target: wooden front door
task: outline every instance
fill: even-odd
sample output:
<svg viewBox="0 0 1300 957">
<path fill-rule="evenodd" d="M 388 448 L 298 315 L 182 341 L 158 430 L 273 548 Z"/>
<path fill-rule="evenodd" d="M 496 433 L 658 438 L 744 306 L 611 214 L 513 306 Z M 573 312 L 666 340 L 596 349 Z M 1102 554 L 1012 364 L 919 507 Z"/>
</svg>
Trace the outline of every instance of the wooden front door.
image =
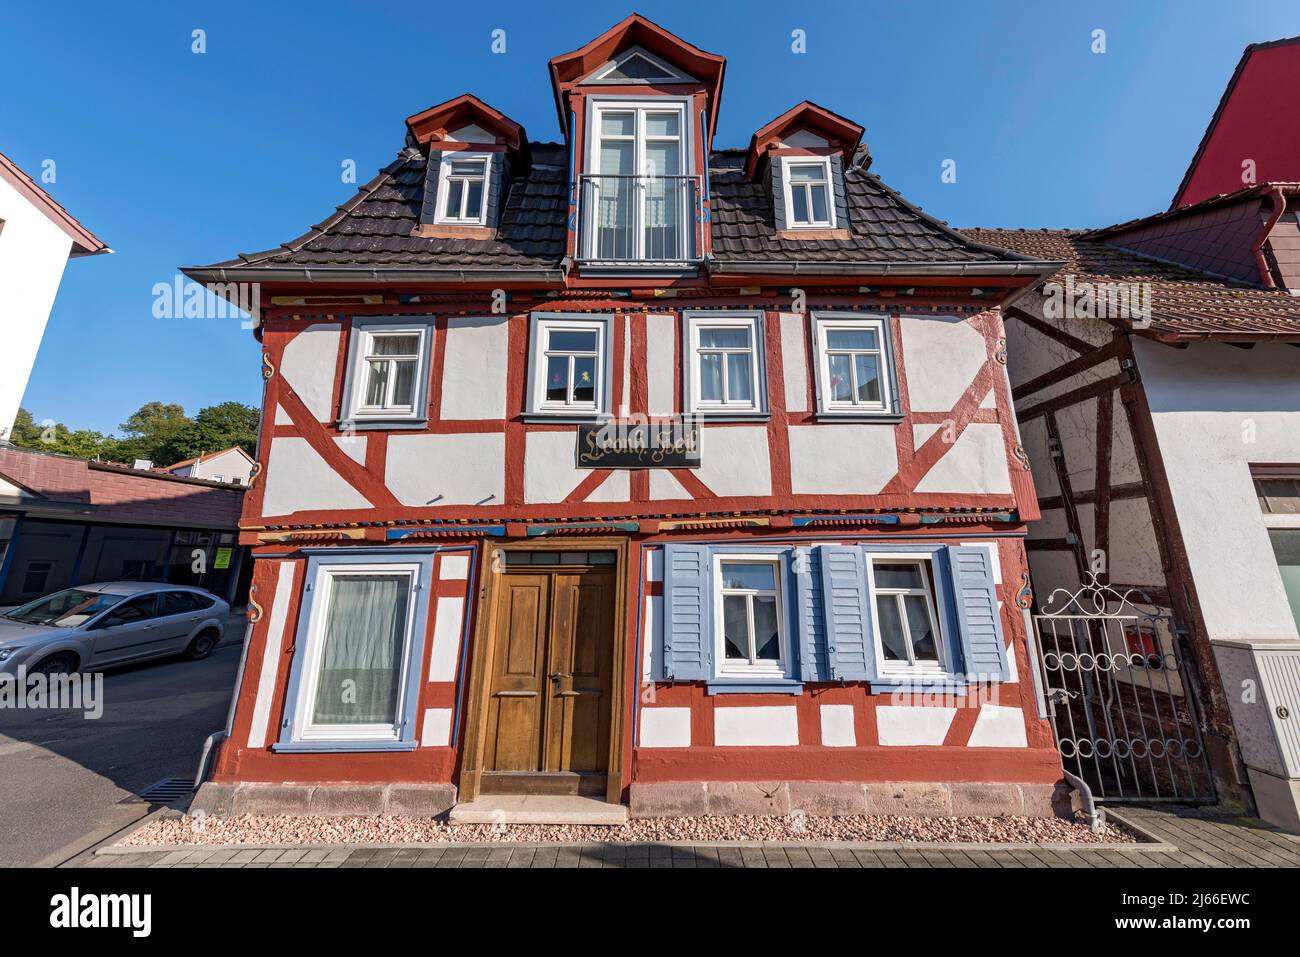
<svg viewBox="0 0 1300 957">
<path fill-rule="evenodd" d="M 613 565 L 561 565 L 563 553 L 542 556 L 543 562 L 512 568 L 508 563 L 497 590 L 484 744 L 483 791 L 603 792 L 610 737 L 615 580 Z"/>
</svg>

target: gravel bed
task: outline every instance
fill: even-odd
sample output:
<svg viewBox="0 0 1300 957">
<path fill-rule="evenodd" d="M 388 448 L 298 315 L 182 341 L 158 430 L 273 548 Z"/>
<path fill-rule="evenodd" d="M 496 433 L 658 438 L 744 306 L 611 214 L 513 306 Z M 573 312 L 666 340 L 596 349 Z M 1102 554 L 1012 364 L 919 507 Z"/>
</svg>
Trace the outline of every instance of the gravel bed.
<svg viewBox="0 0 1300 957">
<path fill-rule="evenodd" d="M 1133 837 L 1109 824 L 1102 834 L 1092 834 L 1084 824 L 1052 818 L 1012 817 L 919 818 L 895 816 L 849 816 L 843 817 L 701 816 L 660 819 L 638 819 L 621 826 L 447 824 L 443 819 L 394 817 L 243 816 L 228 818 L 188 817 L 158 818 L 124 838 L 118 846 L 161 846 L 228 844 L 288 845 L 486 842 L 490 843 L 581 842 L 641 843 L 739 841 L 825 842 L 836 841 L 1074 844 L 1133 843 Z"/>
</svg>

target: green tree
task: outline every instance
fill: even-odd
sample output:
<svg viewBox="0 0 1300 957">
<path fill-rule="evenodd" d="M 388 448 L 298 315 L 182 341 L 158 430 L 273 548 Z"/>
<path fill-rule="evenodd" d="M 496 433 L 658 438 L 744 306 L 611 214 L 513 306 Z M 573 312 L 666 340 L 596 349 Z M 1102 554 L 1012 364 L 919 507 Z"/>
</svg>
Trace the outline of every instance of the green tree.
<svg viewBox="0 0 1300 957">
<path fill-rule="evenodd" d="M 255 455 L 260 414 L 258 408 L 234 401 L 229 401 L 201 409 L 191 421 L 177 432 L 174 438 L 163 446 L 159 462 L 165 464 L 219 451 L 235 446 L 240 446 L 251 455 Z"/>
<path fill-rule="evenodd" d="M 151 401 L 143 405 L 119 426 L 124 438 L 110 440 L 111 446 L 104 451 L 117 461 L 130 462 L 136 459 L 147 459 L 163 466 L 176 459 L 169 459 L 170 448 L 178 436 L 192 421 L 181 405 Z"/>
<path fill-rule="evenodd" d="M 91 430 L 73 430 L 64 424 L 48 420 L 39 424 L 28 410 L 20 407 L 8 439 L 14 446 L 40 451 L 89 458 L 94 458 L 102 454 L 106 441 L 104 434 Z"/>
</svg>

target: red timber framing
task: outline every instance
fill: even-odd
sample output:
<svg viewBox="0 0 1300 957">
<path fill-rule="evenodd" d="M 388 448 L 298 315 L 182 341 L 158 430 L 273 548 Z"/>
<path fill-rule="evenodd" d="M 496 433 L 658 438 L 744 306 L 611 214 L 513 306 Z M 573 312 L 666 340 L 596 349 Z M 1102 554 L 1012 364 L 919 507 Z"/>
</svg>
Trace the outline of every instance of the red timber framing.
<svg viewBox="0 0 1300 957">
<path fill-rule="evenodd" d="M 1059 494 L 1041 496 L 1037 502 L 1042 512 L 1062 511 L 1068 538 L 1029 538 L 1025 544 L 1029 552 L 1068 552 L 1081 582 L 1095 569 L 1079 507 L 1091 506 L 1093 515 L 1091 544 L 1105 559 L 1098 578 L 1121 592 L 1138 588 L 1158 604 L 1171 610 L 1178 624 L 1185 627 L 1199 681 L 1199 690 L 1209 734 L 1207 742 L 1211 763 L 1222 793 L 1241 795 L 1246 790 L 1246 778 L 1217 664 L 1207 636 L 1156 437 L 1154 423 L 1134 357 L 1131 333 L 1107 325 L 1111 338 L 1095 344 L 1075 336 L 1013 305 L 1005 311 L 1014 335 L 1024 337 L 1026 352 L 1047 339 L 1067 347 L 1075 356 L 1052 369 L 1013 387 L 1021 429 L 1041 419 L 1049 444 Z M 1111 513 L 1115 502 L 1144 502 L 1148 513 L 1162 574 L 1159 581 L 1117 581 L 1109 576 L 1109 558 L 1115 536 L 1142 534 L 1141 530 L 1114 526 Z M 1074 414 L 1094 441 L 1091 457 L 1084 460 L 1068 450 L 1060 420 L 1064 413 Z M 1140 481 L 1114 482 L 1115 436 L 1125 436 L 1133 450 Z M 1076 476 L 1095 476 L 1092 488 L 1076 488 Z M 1089 418 L 1080 408 L 1095 400 L 1095 410 Z"/>
</svg>

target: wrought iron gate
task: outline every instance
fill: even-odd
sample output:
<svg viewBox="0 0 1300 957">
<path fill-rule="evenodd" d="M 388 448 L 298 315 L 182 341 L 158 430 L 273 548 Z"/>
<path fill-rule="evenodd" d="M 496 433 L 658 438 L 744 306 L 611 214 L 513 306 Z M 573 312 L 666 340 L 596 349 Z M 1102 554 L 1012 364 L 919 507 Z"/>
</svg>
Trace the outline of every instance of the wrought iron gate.
<svg viewBox="0 0 1300 957">
<path fill-rule="evenodd" d="M 1034 618 L 1038 638 L 1040 664 L 1048 712 L 1064 767 L 1085 780 L 1098 801 L 1173 801 L 1183 803 L 1213 802 L 1215 793 L 1203 742 L 1194 673 L 1189 669 L 1186 642 L 1167 613 L 1157 612 L 1147 596 L 1134 588 L 1121 593 L 1090 575 L 1087 583 L 1074 594 L 1058 588 Z"/>
</svg>

